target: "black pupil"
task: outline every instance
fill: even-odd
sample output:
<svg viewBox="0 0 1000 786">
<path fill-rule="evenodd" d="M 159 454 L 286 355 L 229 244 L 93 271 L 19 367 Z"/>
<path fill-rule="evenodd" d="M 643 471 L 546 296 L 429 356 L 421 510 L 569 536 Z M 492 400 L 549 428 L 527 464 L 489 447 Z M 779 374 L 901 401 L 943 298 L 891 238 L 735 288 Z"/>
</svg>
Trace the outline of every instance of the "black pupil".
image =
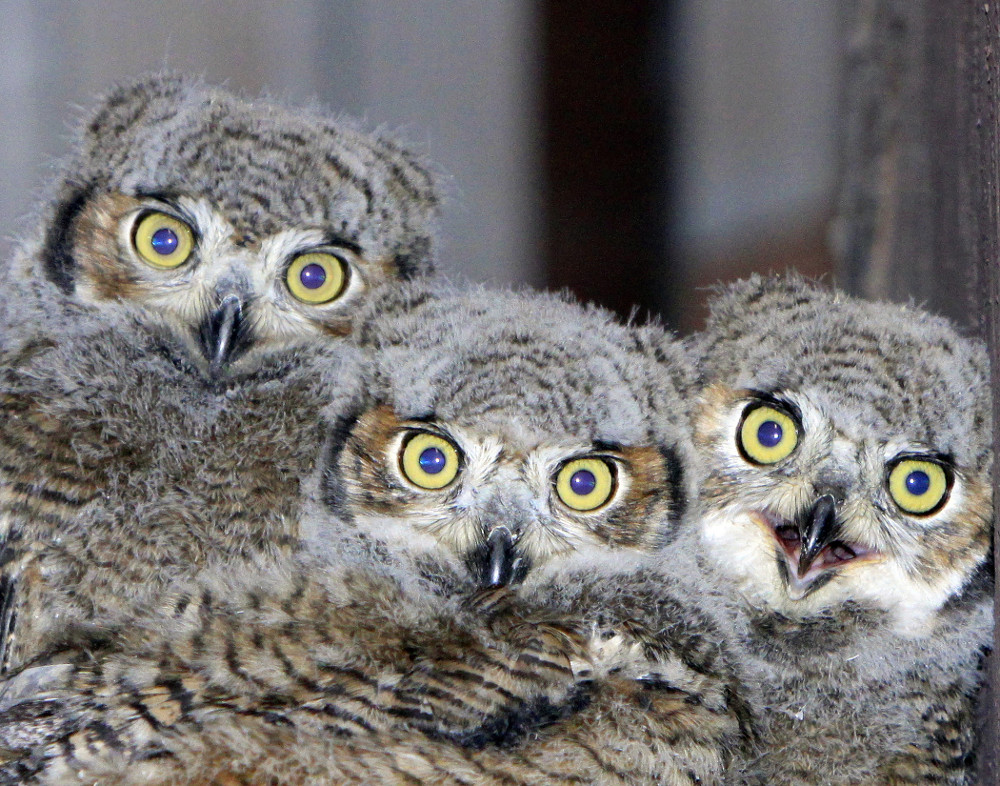
<svg viewBox="0 0 1000 786">
<path fill-rule="evenodd" d="M 164 256 L 169 255 L 177 249 L 179 242 L 177 235 L 174 231 L 166 227 L 163 227 L 154 232 L 151 238 L 151 245 L 154 251 L 159 254 Z"/>
<path fill-rule="evenodd" d="M 320 265 L 315 263 L 311 263 L 302 268 L 300 275 L 300 281 L 307 289 L 316 289 L 320 287 L 325 283 L 327 276 L 325 269 Z"/>
<path fill-rule="evenodd" d="M 418 462 L 422 470 L 429 474 L 436 474 L 442 471 L 445 467 L 447 459 L 443 451 L 435 447 L 428 447 L 423 450 L 418 458 Z"/>
<path fill-rule="evenodd" d="M 929 476 L 923 471 L 917 470 L 908 474 L 906 480 L 906 486 L 908 491 L 915 496 L 920 496 L 926 493 L 929 489 L 931 484 Z"/>
<path fill-rule="evenodd" d="M 593 492 L 596 487 L 596 478 L 593 473 L 588 470 L 579 470 L 570 477 L 570 486 L 574 493 L 580 496 L 585 496 Z"/>
<path fill-rule="evenodd" d="M 779 444 L 783 437 L 783 430 L 780 424 L 773 420 L 769 420 L 762 423 L 758 428 L 757 437 L 761 445 L 767 448 L 772 448 Z"/>
</svg>

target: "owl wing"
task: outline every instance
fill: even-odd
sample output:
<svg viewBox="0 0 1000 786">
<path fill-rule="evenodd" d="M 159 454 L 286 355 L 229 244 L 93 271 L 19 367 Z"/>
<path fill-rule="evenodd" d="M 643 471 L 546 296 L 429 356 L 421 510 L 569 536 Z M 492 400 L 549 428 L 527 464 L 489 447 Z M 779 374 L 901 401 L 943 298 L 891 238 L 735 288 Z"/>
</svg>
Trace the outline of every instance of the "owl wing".
<svg viewBox="0 0 1000 786">
<path fill-rule="evenodd" d="M 157 724 L 157 715 L 172 718 L 171 694 L 156 686 L 132 690 L 125 687 L 113 695 L 108 684 L 87 668 L 80 668 L 79 664 L 53 663 L 23 669 L 8 680 L 0 691 L 0 785 L 77 782 L 77 774 L 92 768 L 95 773 L 126 771 L 125 763 L 155 756 L 160 750 L 155 739 L 149 739 L 150 724 Z"/>
<path fill-rule="evenodd" d="M 8 670 L 11 647 L 14 638 L 16 582 L 13 576 L 0 572 L 0 675 Z M 6 537 L 0 544 L 0 564 L 11 559 L 10 549 Z"/>
<path fill-rule="evenodd" d="M 25 434 L 31 427 L 26 421 L 31 408 L 30 403 L 20 396 L 6 395 L 0 390 L 0 675 L 6 674 L 17 659 L 15 655 L 18 611 L 23 602 L 22 578 L 27 554 L 24 547 L 24 521 L 33 515 L 42 515 L 34 505 L 44 494 L 44 484 L 38 481 L 45 470 L 38 470 L 39 456 L 25 449 Z"/>
<path fill-rule="evenodd" d="M 906 679 L 908 690 L 905 700 L 911 705 L 911 716 L 920 718 L 921 740 L 908 745 L 879 768 L 879 781 L 896 785 L 938 783 L 962 786 L 970 781 L 975 741 L 974 695 L 965 680 L 949 685 L 935 684 L 920 674 L 910 673 Z"/>
<path fill-rule="evenodd" d="M 569 609 L 544 591 L 527 603 L 503 591 L 484 593 L 473 601 L 496 640 L 497 648 L 473 653 L 464 645 L 449 652 L 449 643 L 439 641 L 431 656 L 392 686 L 392 702 L 422 696 L 428 711 L 420 720 L 420 733 L 404 725 L 392 725 L 372 735 L 338 737 L 310 732 L 290 714 L 294 727 L 253 720 L 249 731 L 244 717 L 236 721 L 260 743 L 258 756 L 240 758 L 222 741 L 234 738 L 233 718 L 216 714 L 207 747 L 193 756 L 189 746 L 174 746 L 175 758 L 155 783 L 169 783 L 172 775 L 195 768 L 214 774 L 223 770 L 234 775 L 234 783 L 267 783 L 281 772 L 290 784 L 307 781 L 357 783 L 517 786 L 541 783 L 722 783 L 731 755 L 750 744 L 751 718 L 719 643 L 718 631 L 681 599 L 654 600 L 658 590 L 641 580 L 638 587 L 595 588 L 576 597 Z M 537 701 L 542 683 L 561 684 L 568 669 L 575 675 L 577 691 L 553 696 L 548 704 Z M 502 661 L 505 645 L 513 645 L 516 659 Z M 533 686 L 519 693 L 517 686 Z"/>
<path fill-rule="evenodd" d="M 379 700 L 389 714 L 408 719 L 425 733 L 465 746 L 480 747 L 490 744 L 509 744 L 572 713 L 585 703 L 590 684 L 590 670 L 587 662 L 586 639 L 574 618 L 534 618 L 508 588 L 497 588 L 476 593 L 464 603 L 483 630 L 473 641 L 440 641 L 417 659 L 415 663 Z"/>
<path fill-rule="evenodd" d="M 0 783 L 59 782 L 60 772 L 82 773 L 108 784 L 211 783 L 240 784 L 326 782 L 353 784 L 500 784 L 634 782 L 719 782 L 730 751 L 740 744 L 739 720 L 728 691 L 727 675 L 696 641 L 680 652 L 659 619 L 654 626 L 624 615 L 609 615 L 597 625 L 599 643 L 591 645 L 592 670 L 577 663 L 578 629 L 569 638 L 550 610 L 536 615 L 504 600 L 489 628 L 507 638 L 479 651 L 470 651 L 470 639 L 439 640 L 416 658 L 416 666 L 400 676 L 365 674 L 356 661 L 304 663 L 297 641 L 267 641 L 254 652 L 214 625 L 203 625 L 202 635 L 236 643 L 221 658 L 194 670 L 180 659 L 168 666 L 164 651 L 98 664 L 84 662 L 33 687 L 29 677 L 17 692 L 16 713 L 0 705 L 0 741 L 17 756 L 0 766 Z M 535 701 L 549 674 L 561 685 L 567 669 L 575 670 L 581 691 L 568 700 L 554 691 L 548 705 Z M 248 691 L 232 690 L 235 676 L 259 682 L 278 668 L 286 677 Z"/>
<path fill-rule="evenodd" d="M 410 783 L 516 785 L 542 783 L 721 783 L 732 756 L 752 743 L 752 720 L 715 625 L 688 602 L 639 576 L 632 588 L 624 581 L 578 594 L 568 606 L 560 602 L 564 587 L 538 593 L 528 602 L 504 590 L 485 592 L 472 600 L 490 634 L 484 647 L 459 638 L 430 640 L 414 667 L 382 690 L 374 704 L 406 723 L 391 723 L 358 735 L 333 734 L 314 720 L 321 704 L 298 705 L 280 713 L 280 720 L 214 713 L 202 748 L 183 743 L 184 732 L 170 742 L 171 754 L 156 766 L 164 768 L 152 783 L 168 783 L 179 772 L 203 770 L 232 773 L 235 783 L 268 783 L 280 772 L 277 782 Z M 256 757 L 241 756 L 228 742 L 241 734 L 252 736 L 259 748 Z M 334 716 L 339 698 L 324 696 L 322 710 Z M 588 582 L 591 577 L 577 576 L 572 581 Z"/>
<path fill-rule="evenodd" d="M 603 580 L 599 575 L 563 575 L 562 583 L 582 587 L 572 606 L 590 622 L 592 634 L 589 649 L 595 685 L 592 710 L 598 718 L 613 717 L 618 723 L 608 725 L 600 732 L 603 780 L 611 773 L 626 771 L 635 782 L 722 783 L 732 757 L 753 747 L 757 732 L 753 714 L 735 665 L 737 654 L 729 650 L 728 636 L 707 598 L 656 570 L 642 569 Z M 633 758 L 638 745 L 649 751 L 649 758 Z"/>
<path fill-rule="evenodd" d="M 6 703 L 0 698 L 0 743 L 6 751 L 0 774 L 0 783 L 43 782 L 65 771 L 85 772 L 113 784 L 113 773 L 144 772 L 142 783 L 173 783 L 180 773 L 254 766 L 274 774 L 275 761 L 294 771 L 309 762 L 325 772 L 334 765 L 323 752 L 336 740 L 341 741 L 347 771 L 364 773 L 357 783 L 377 782 L 396 762 L 457 760 L 485 748 L 510 747 L 584 707 L 589 675 L 579 672 L 583 639 L 553 623 L 528 625 L 505 601 L 477 599 L 479 608 L 489 607 L 488 634 L 442 636 L 438 630 L 400 637 L 392 612 L 379 622 L 371 613 L 378 603 L 358 609 L 343 607 L 328 615 L 309 588 L 298 586 L 282 600 L 286 618 L 257 625 L 252 614 L 211 618 L 212 601 L 196 600 L 195 617 L 205 621 L 189 634 L 125 655 L 78 652 L 59 656 L 75 660 L 70 666 L 56 663 L 23 671 L 8 686 Z M 402 671 L 391 666 L 408 658 L 405 649 L 414 650 Z M 59 677 L 42 680 L 46 668 Z"/>
<path fill-rule="evenodd" d="M 6 673 L 10 665 L 15 628 L 17 598 L 20 530 L 15 523 L 15 518 L 12 511 L 17 505 L 15 487 L 20 459 L 15 428 L 24 404 L 12 395 L 4 395 L 0 390 L 0 674 Z"/>
<path fill-rule="evenodd" d="M 34 774 L 44 768 L 45 752 L 48 745 L 76 729 L 79 705 L 85 700 L 66 691 L 72 681 L 72 668 L 69 664 L 53 663 L 24 669 L 8 677 L 0 687 L 0 785 L 30 783 Z"/>
<path fill-rule="evenodd" d="M 44 345 L 17 357 L 10 367 L 0 366 L 0 674 L 34 657 L 56 618 L 44 604 L 53 598 L 39 589 L 46 581 L 59 582 L 39 564 L 60 551 L 60 535 L 73 528 L 82 509 L 101 497 L 102 458 L 87 453 L 87 446 L 102 446 L 108 442 L 98 422 L 92 422 L 85 428 L 67 428 L 63 419 L 66 413 L 47 404 L 62 397 L 40 386 L 35 378 L 39 371 L 27 363 L 48 347 Z"/>
</svg>

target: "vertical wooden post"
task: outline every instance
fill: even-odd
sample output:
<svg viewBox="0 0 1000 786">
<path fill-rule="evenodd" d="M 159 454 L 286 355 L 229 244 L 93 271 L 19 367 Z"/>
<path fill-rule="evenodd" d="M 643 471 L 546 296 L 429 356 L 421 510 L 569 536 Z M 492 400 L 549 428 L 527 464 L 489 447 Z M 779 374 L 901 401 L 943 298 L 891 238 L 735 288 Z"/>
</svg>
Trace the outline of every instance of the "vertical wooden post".
<svg viewBox="0 0 1000 786">
<path fill-rule="evenodd" d="M 669 129 L 664 117 L 654 46 L 669 3 L 646 0 L 616 3 L 605 0 L 547 0 L 541 4 L 545 194 L 547 285 L 552 288 L 568 288 L 583 300 L 592 300 L 627 315 L 633 310 L 659 312 L 672 282 L 664 280 L 672 269 L 666 238 L 668 227 L 662 187 Z"/>
<path fill-rule="evenodd" d="M 847 5 L 842 184 L 836 234 L 841 255 L 839 277 L 850 290 L 867 296 L 901 300 L 908 297 L 956 320 L 971 332 L 982 331 L 990 345 L 994 398 L 995 454 L 1000 455 L 1000 267 L 1000 126 L 997 121 L 1000 90 L 1000 2 L 979 0 L 853 0 Z M 1000 696 L 1000 658 L 992 657 L 988 666 L 989 680 L 980 705 L 979 783 L 1000 784 L 998 765 Z M 1000 500 L 1000 462 L 995 467 L 995 499 Z"/>
<path fill-rule="evenodd" d="M 967 326 L 976 325 L 977 304 L 973 295 L 971 243 L 965 220 L 969 200 L 959 175 L 967 149 L 968 130 L 964 134 L 959 122 L 969 95 L 960 66 L 964 37 L 968 35 L 966 0 L 853 0 L 845 6 L 845 68 L 841 135 L 842 170 L 836 238 L 840 255 L 838 277 L 849 290 L 868 297 L 916 301 Z"/>
<path fill-rule="evenodd" d="M 962 173 L 964 213 L 972 246 L 976 277 L 976 287 L 981 303 L 981 314 L 990 351 L 991 377 L 993 393 L 994 456 L 1000 456 L 1000 192 L 1000 80 L 1000 3 L 963 0 L 962 21 L 961 69 L 963 78 L 961 88 L 965 99 L 961 127 L 966 153 Z M 1000 783 L 1000 624 L 996 624 L 994 634 L 994 652 L 990 664 L 990 691 L 985 692 L 981 706 L 984 721 L 981 735 L 979 783 L 984 786 Z M 1000 462 L 994 461 L 994 501 L 1000 501 Z M 1000 619 L 1000 601 L 995 605 L 995 620 Z M 1000 542 L 995 533 L 994 543 Z"/>
</svg>

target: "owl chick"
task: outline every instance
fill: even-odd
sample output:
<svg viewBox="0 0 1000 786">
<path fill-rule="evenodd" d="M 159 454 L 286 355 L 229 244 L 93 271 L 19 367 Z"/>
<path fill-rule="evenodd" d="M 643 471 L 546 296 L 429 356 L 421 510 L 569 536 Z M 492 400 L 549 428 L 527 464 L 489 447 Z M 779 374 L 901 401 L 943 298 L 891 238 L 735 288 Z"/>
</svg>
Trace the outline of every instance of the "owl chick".
<svg viewBox="0 0 1000 786">
<path fill-rule="evenodd" d="M 700 546 L 704 561 L 739 605 L 748 682 L 759 684 L 764 746 L 742 776 L 747 783 L 856 784 L 965 783 L 972 764 L 972 704 L 980 682 L 979 661 L 991 638 L 991 491 L 990 398 L 985 351 L 978 343 L 961 337 L 949 322 L 912 307 L 861 300 L 792 277 L 749 279 L 728 287 L 712 304 L 707 330 L 698 340 L 705 386 L 695 417 L 695 442 L 706 467 L 701 495 Z"/>
<path fill-rule="evenodd" d="M 113 91 L 88 121 L 39 230 L 4 269 L 0 309 L 0 564 L 0 658 L 5 669 L 24 661 L 70 624 L 111 623 L 176 578 L 191 575 L 209 562 L 264 557 L 288 550 L 296 541 L 300 479 L 308 474 L 322 441 L 324 409 L 353 396 L 356 376 L 344 341 L 354 313 L 377 287 L 428 272 L 436 201 L 428 171 L 393 143 L 320 115 L 244 100 L 182 77 L 154 76 Z"/>
<path fill-rule="evenodd" d="M 421 288 L 401 286 L 371 305 L 356 334 L 374 365 L 369 400 L 331 428 L 304 532 L 315 560 L 251 583 L 250 590 L 202 583 L 107 650 L 66 653 L 64 660 L 20 671 L 0 701 L 0 739 L 10 759 L 0 773 L 11 782 L 319 784 L 723 783 L 725 765 L 745 739 L 747 723 L 720 619 L 699 597 L 693 565 L 678 558 L 663 572 L 660 555 L 671 551 L 698 485 L 687 421 L 692 373 L 678 346 L 652 329 L 619 326 L 604 311 L 580 308 L 555 296 L 478 292 L 434 296 Z"/>
</svg>

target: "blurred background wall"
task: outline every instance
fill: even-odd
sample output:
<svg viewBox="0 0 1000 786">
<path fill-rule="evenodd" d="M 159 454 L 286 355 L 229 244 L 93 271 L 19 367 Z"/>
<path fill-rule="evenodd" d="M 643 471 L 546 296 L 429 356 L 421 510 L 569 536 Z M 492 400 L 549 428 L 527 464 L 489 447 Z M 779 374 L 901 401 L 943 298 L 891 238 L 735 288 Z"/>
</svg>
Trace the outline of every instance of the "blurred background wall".
<svg viewBox="0 0 1000 786">
<path fill-rule="evenodd" d="M 446 268 L 480 281 L 543 283 L 539 252 L 540 222 L 538 169 L 537 92 L 538 54 L 532 4 L 523 0 L 280 0 L 81 0 L 0 0 L 0 233 L 17 234 L 34 191 L 54 157 L 64 154 L 71 121 L 113 82 L 165 66 L 194 73 L 254 96 L 263 90 L 302 101 L 314 100 L 398 132 L 412 146 L 431 157 L 447 175 L 444 184 L 449 200 L 444 223 Z"/>
<path fill-rule="evenodd" d="M 447 174 L 442 267 L 454 275 L 494 282 L 565 286 L 627 314 L 633 306 L 658 313 L 683 330 L 698 326 L 707 284 L 758 269 L 797 267 L 815 275 L 835 269 L 828 241 L 838 182 L 837 120 L 842 47 L 837 4 L 795 0 L 699 0 L 620 3 L 554 0 L 284 0 L 280 3 L 253 0 L 80 0 L 0 0 L 0 225 L 2 253 L 24 227 L 34 194 L 65 146 L 70 123 L 112 82 L 164 66 L 198 73 L 253 96 L 263 90 L 304 101 L 312 99 L 396 130 Z"/>
</svg>

